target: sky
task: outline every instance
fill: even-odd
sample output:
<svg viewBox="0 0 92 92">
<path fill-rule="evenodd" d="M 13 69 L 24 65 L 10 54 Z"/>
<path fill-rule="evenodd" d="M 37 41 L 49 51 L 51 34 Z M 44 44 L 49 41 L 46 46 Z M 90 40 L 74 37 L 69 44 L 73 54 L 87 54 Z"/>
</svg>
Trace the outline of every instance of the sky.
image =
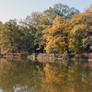
<svg viewBox="0 0 92 92">
<path fill-rule="evenodd" d="M 33 12 L 41 12 L 47 9 L 51 6 L 52 6 L 57 3 L 60 3 L 68 5 L 70 7 L 75 7 L 75 8 L 80 10 L 82 12 L 88 7 L 92 4 L 92 0 L 0 0 L 0 21 L 5 22 L 11 19 L 15 19 L 15 18 L 19 20 L 22 19 L 23 19 L 28 15 L 29 15 Z"/>
</svg>

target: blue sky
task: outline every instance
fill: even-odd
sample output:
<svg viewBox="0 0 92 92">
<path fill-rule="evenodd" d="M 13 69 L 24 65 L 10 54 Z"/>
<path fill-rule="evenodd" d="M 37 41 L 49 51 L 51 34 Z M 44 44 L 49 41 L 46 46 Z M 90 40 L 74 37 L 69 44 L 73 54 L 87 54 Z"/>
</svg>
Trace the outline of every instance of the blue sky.
<svg viewBox="0 0 92 92">
<path fill-rule="evenodd" d="M 78 9 L 79 9 L 82 13 L 84 9 L 90 6 L 91 3 L 92 5 L 92 0 L 0 0 L 0 21 L 4 22 L 10 20 L 8 19 L 12 19 L 16 18 L 19 19 L 23 18 L 21 19 L 25 18 L 28 14 L 29 15 L 34 11 L 38 11 L 38 12 L 42 11 L 41 12 L 48 8 L 50 6 L 52 6 L 56 3 L 61 3 L 69 5 L 70 7 L 74 7 Z"/>
</svg>

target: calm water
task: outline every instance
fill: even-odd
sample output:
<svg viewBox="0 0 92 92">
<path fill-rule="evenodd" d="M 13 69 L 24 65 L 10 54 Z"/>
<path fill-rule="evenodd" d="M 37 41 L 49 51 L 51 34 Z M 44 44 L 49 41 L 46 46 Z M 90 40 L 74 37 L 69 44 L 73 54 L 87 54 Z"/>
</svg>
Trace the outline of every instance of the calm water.
<svg viewBox="0 0 92 92">
<path fill-rule="evenodd" d="M 85 61 L 78 62 L 77 60 L 75 61 L 68 61 L 64 63 L 56 63 L 48 64 L 50 63 L 45 64 L 39 63 L 35 63 L 31 61 L 25 60 L 14 60 L 0 59 L 0 92 L 92 92 L 92 69 L 91 64 L 89 64 Z"/>
</svg>

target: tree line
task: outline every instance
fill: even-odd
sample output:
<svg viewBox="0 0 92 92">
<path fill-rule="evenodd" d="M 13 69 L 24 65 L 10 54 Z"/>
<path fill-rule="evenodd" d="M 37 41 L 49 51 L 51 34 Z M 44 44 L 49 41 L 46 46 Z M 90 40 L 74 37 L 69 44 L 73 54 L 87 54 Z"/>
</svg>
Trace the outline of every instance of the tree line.
<svg viewBox="0 0 92 92">
<path fill-rule="evenodd" d="M 70 8 L 69 6 L 68 6 L 60 3 L 56 4 L 52 7 L 50 7 L 46 10 L 42 12 L 33 12 L 29 17 L 28 15 L 25 19 L 18 22 L 17 20 L 10 20 L 4 24 L 0 22 L 0 52 L 1 54 L 10 53 L 19 53 L 23 52 L 32 53 L 41 53 L 39 52 L 54 53 L 71 54 L 75 54 L 80 53 L 87 52 L 87 53 L 91 51 L 92 47 L 92 9 L 92 5 L 88 8 L 82 13 L 77 9 L 73 8 L 74 7 Z"/>
</svg>

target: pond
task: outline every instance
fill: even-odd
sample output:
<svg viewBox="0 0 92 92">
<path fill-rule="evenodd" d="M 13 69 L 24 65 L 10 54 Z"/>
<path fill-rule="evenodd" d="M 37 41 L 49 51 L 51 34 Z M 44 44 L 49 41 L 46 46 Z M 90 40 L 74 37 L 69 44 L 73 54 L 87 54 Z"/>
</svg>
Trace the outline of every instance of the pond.
<svg viewBox="0 0 92 92">
<path fill-rule="evenodd" d="M 69 60 L 70 61 L 65 61 L 65 63 L 60 63 L 56 61 L 56 63 L 40 63 L 33 61 L 33 62 L 29 60 L 25 60 L 19 59 L 20 60 L 14 59 L 15 60 L 9 59 L 0 59 L 0 92 L 92 92 L 92 65 L 90 64 L 86 61 L 80 61 L 80 62 L 77 60 L 73 61 Z"/>
</svg>

